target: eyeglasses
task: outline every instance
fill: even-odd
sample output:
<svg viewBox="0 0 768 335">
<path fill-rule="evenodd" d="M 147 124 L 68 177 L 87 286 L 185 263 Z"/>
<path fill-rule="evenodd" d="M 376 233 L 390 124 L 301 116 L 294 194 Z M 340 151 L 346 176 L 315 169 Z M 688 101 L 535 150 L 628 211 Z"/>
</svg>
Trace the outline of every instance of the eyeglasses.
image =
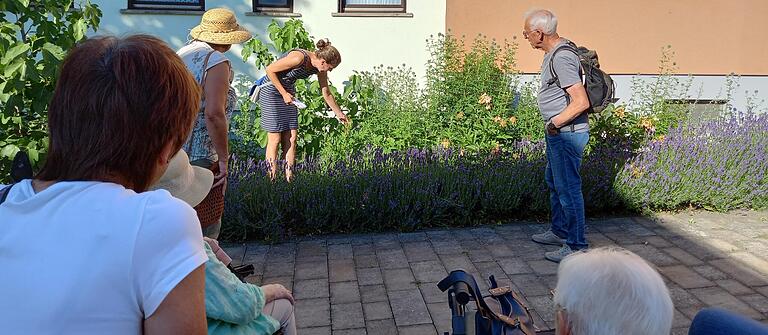
<svg viewBox="0 0 768 335">
<path fill-rule="evenodd" d="M 538 32 L 538 30 L 535 30 L 528 32 L 524 30 L 523 29 L 522 33 L 524 37 L 524 38 L 528 39 L 530 35 L 531 35 L 535 32 Z"/>
</svg>

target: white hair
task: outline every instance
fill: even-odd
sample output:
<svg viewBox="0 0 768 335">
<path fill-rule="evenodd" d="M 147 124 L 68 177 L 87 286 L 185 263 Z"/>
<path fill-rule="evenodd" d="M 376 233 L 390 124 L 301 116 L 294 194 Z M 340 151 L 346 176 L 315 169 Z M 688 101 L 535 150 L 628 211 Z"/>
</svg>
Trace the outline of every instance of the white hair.
<svg viewBox="0 0 768 335">
<path fill-rule="evenodd" d="M 658 272 L 639 256 L 621 248 L 599 248 L 567 256 L 558 267 L 558 279 L 554 303 L 564 310 L 572 335 L 605 335 L 624 334 L 629 335 L 652 334 L 670 334 L 673 318 L 673 304 L 667 287 Z"/>
<path fill-rule="evenodd" d="M 550 11 L 542 9 L 533 9 L 526 12 L 524 17 L 526 22 L 528 23 L 531 30 L 538 30 L 542 31 L 546 35 L 551 35 L 557 32 L 557 17 Z"/>
</svg>

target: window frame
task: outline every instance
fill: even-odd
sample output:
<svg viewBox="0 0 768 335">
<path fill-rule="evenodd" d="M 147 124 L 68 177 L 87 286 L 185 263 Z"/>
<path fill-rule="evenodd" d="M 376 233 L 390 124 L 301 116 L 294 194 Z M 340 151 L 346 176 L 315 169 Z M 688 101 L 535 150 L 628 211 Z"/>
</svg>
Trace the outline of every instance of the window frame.
<svg viewBox="0 0 768 335">
<path fill-rule="evenodd" d="M 294 13 L 294 0 L 286 0 L 287 6 L 263 5 L 259 5 L 258 2 L 260 0 L 252 0 L 252 7 L 254 13 Z"/>
<path fill-rule="evenodd" d="M 338 0 L 338 13 L 378 13 L 382 14 L 397 13 L 406 13 L 407 4 L 407 0 L 401 0 L 401 5 L 347 5 L 347 0 Z"/>
<path fill-rule="evenodd" d="M 197 3 L 193 4 L 179 1 L 170 2 L 155 0 L 127 0 L 127 10 L 177 10 L 200 11 L 205 11 L 205 0 L 197 0 Z"/>
</svg>

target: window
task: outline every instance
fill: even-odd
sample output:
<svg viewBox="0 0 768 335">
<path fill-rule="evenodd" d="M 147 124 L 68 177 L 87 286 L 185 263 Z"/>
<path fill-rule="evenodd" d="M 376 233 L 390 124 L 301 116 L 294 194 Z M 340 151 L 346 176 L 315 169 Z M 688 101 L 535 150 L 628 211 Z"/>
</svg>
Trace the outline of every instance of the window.
<svg viewBox="0 0 768 335">
<path fill-rule="evenodd" d="M 688 120 L 691 122 L 696 123 L 719 118 L 727 111 L 727 100 L 715 99 L 710 100 L 708 99 L 672 99 L 670 100 L 666 100 L 667 103 L 675 105 L 682 111 L 688 112 Z"/>
<path fill-rule="evenodd" d="M 406 13 L 406 0 L 339 0 L 339 13 L 358 13 L 362 12 L 373 13 Z"/>
<path fill-rule="evenodd" d="M 278 12 L 293 13 L 293 0 L 253 0 L 253 4 L 254 12 Z"/>
<path fill-rule="evenodd" d="M 204 0 L 128 0 L 128 9 L 160 9 L 183 10 L 205 10 Z"/>
</svg>

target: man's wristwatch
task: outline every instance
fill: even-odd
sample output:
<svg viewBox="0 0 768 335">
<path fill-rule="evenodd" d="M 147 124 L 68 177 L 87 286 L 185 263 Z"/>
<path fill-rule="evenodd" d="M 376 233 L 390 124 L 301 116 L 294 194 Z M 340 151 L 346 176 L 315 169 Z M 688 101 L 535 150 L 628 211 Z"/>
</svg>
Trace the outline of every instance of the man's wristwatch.
<svg viewBox="0 0 768 335">
<path fill-rule="evenodd" d="M 546 128 L 548 132 L 559 132 L 559 128 L 556 127 L 553 122 L 552 123 L 551 121 L 546 124 Z"/>
</svg>

